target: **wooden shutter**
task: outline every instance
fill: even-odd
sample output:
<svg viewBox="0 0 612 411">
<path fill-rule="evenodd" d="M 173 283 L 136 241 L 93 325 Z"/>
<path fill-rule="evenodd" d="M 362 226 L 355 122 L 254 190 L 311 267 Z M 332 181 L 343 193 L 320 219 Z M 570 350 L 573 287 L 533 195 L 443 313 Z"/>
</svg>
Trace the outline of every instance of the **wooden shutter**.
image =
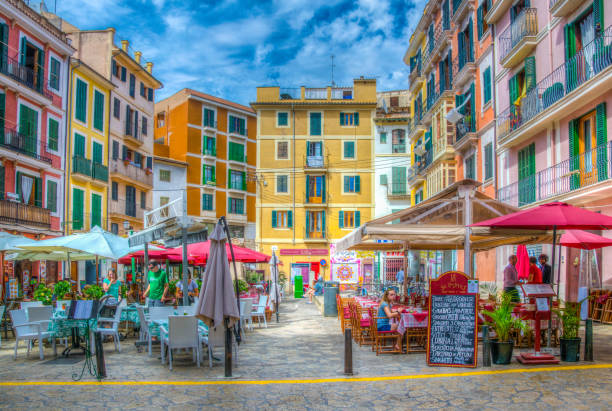
<svg viewBox="0 0 612 411">
<path fill-rule="evenodd" d="M 135 78 L 134 74 L 130 73 L 129 86 L 129 93 L 131 97 L 135 97 Z"/>
<path fill-rule="evenodd" d="M 360 176 L 358 175 L 356 176 L 355 177 L 355 191 L 356 193 L 360 193 Z"/>
<path fill-rule="evenodd" d="M 138 117 L 139 114 L 138 111 L 134 111 L 133 114 L 134 114 L 133 127 L 133 134 L 132 134 L 134 138 L 138 138 L 139 136 L 138 130 L 139 126 Z"/>
<path fill-rule="evenodd" d="M 491 99 L 491 70 L 490 66 L 485 69 L 485 70 L 483 74 L 484 92 L 484 104 L 488 103 Z"/>
<path fill-rule="evenodd" d="M 387 175 L 385 174 L 381 174 L 380 177 L 380 185 L 387 185 Z"/>
<path fill-rule="evenodd" d="M 84 136 L 77 133 L 75 133 L 75 138 L 74 155 L 77 155 L 82 157 L 86 157 L 86 149 L 85 147 L 86 145 Z"/>
<path fill-rule="evenodd" d="M 344 228 L 344 213 L 343 211 L 339 211 L 339 228 Z"/>
<path fill-rule="evenodd" d="M 42 180 L 40 177 L 36 177 L 34 182 L 35 196 L 34 201 L 35 199 L 35 206 L 40 207 L 44 206 L 43 205 L 42 200 Z"/>
<path fill-rule="evenodd" d="M 483 7 L 484 3 L 478 7 L 477 12 L 477 29 L 478 37 L 479 41 L 482 37 L 483 31 Z"/>
<path fill-rule="evenodd" d="M 321 135 L 321 113 L 310 113 L 310 135 Z"/>
<path fill-rule="evenodd" d="M 474 47 L 473 43 L 474 39 L 473 32 L 473 21 L 472 17 L 470 17 L 468 27 L 468 37 L 467 42 L 469 49 L 469 56 L 468 54 L 469 60 L 467 61 L 473 62 L 474 60 Z"/>
<path fill-rule="evenodd" d="M 272 227 L 275 228 L 277 227 L 277 211 L 272 211 Z"/>
<path fill-rule="evenodd" d="M 444 90 L 446 90 L 444 71 L 444 60 L 440 60 L 439 63 L 439 91 L 441 95 Z"/>
<path fill-rule="evenodd" d="M 128 150 L 127 146 L 123 145 L 122 148 L 122 160 L 127 160 L 128 158 Z"/>
<path fill-rule="evenodd" d="M 321 231 L 323 235 L 323 238 L 327 237 L 326 236 L 326 235 L 325 216 L 325 211 L 323 211 L 321 212 L 322 222 L 321 227 Z"/>
<path fill-rule="evenodd" d="M 37 78 L 36 80 L 37 90 L 42 91 L 44 88 L 45 78 L 44 74 L 45 60 L 45 54 L 44 50 L 37 48 L 37 57 L 36 74 Z"/>
<path fill-rule="evenodd" d="M 361 225 L 360 222 L 360 211 L 355 211 L 354 216 L 354 225 L 355 227 L 359 227 Z"/>
<path fill-rule="evenodd" d="M 6 97 L 5 93 L 0 93 L 0 143 L 4 144 L 5 130 L 5 97 Z"/>
<path fill-rule="evenodd" d="M 310 176 L 308 175 L 306 175 L 306 201 L 304 202 L 308 203 L 309 201 L 309 196 L 310 180 Z"/>
<path fill-rule="evenodd" d="M 536 85 L 536 65 L 535 56 L 530 56 L 525 58 L 524 62 L 526 87 L 526 91 L 528 92 L 533 89 Z"/>
<path fill-rule="evenodd" d="M 94 163 L 103 164 L 103 146 L 97 142 L 93 142 L 93 152 L 92 159 Z"/>
<path fill-rule="evenodd" d="M 306 214 L 306 228 L 307 238 L 309 237 L 308 234 L 309 232 L 310 234 L 310 216 L 311 212 L 307 211 Z"/>
<path fill-rule="evenodd" d="M 345 113 L 340 113 L 340 125 L 343 126 L 345 125 Z"/>
<path fill-rule="evenodd" d="M 86 122 L 87 100 L 87 84 L 81 80 L 77 78 L 76 87 L 76 98 L 75 105 L 76 103 L 75 115 L 76 119 L 82 122 Z"/>
<path fill-rule="evenodd" d="M 96 194 L 92 194 L 91 199 L 92 203 L 91 208 L 91 222 L 90 227 L 92 228 L 95 226 L 101 227 L 102 225 L 101 217 L 102 209 L 102 199 L 100 195 Z"/>
<path fill-rule="evenodd" d="M 470 102 L 471 112 L 470 131 L 475 132 L 476 130 L 476 110 L 475 112 L 476 106 L 475 85 L 472 83 L 469 90 L 471 97 L 470 96 L 471 100 Z"/>
<path fill-rule="evenodd" d="M 509 86 L 509 96 L 510 100 L 509 104 L 512 106 L 517 99 L 519 95 L 518 84 L 518 78 L 516 74 L 515 76 L 511 77 L 509 81 L 508 88 Z"/>
<path fill-rule="evenodd" d="M 4 200 L 5 196 L 5 167 L 2 165 L 0 165 L 0 200 Z"/>
<path fill-rule="evenodd" d="M 569 121 L 568 125 L 569 143 L 569 161 L 570 171 L 574 171 L 579 169 L 579 123 L 578 119 L 574 119 Z M 580 185 L 580 178 L 578 174 L 572 174 L 570 182 L 570 189 L 577 189 Z"/>
<path fill-rule="evenodd" d="M 113 140 L 112 145 L 112 157 L 115 161 L 116 160 L 119 158 L 119 144 L 117 141 Z"/>
<path fill-rule="evenodd" d="M 288 228 L 292 228 L 293 224 L 293 218 L 292 211 L 290 210 L 288 211 L 287 212 L 287 226 Z"/>
<path fill-rule="evenodd" d="M 52 212 L 57 212 L 57 183 L 51 180 L 47 180 L 47 188 L 46 193 L 47 201 L 46 199 L 47 204 L 46 208 L 50 210 Z"/>
<path fill-rule="evenodd" d="M 153 101 L 153 90 L 154 89 L 150 88 L 148 90 L 148 101 Z"/>
<path fill-rule="evenodd" d="M 350 177 L 348 176 L 344 176 L 344 192 L 347 193 L 349 192 L 350 184 Z"/>
<path fill-rule="evenodd" d="M 132 115 L 131 109 L 129 105 L 126 105 L 126 110 L 125 127 L 125 131 L 126 135 L 131 135 L 132 128 L 131 127 L 131 113 Z"/>
<path fill-rule="evenodd" d="M 101 131 L 103 130 L 104 112 L 104 95 L 96 90 L 94 93 L 94 128 Z"/>
<path fill-rule="evenodd" d="M 0 67 L 6 67 L 8 63 L 8 44 L 9 28 L 7 24 L 0 23 Z"/>
<path fill-rule="evenodd" d="M 465 63 L 465 54 L 464 37 L 464 33 L 462 32 L 458 32 L 457 36 L 458 44 L 458 62 L 459 66 L 458 69 L 461 69 Z"/>
<path fill-rule="evenodd" d="M 57 151 L 58 149 L 59 127 L 59 123 L 55 120 L 49 117 L 48 126 L 49 127 L 48 134 L 48 142 L 47 142 L 49 149 Z"/>
<path fill-rule="evenodd" d="M 596 126 L 597 154 L 596 160 L 598 175 L 598 181 L 606 180 L 608 177 L 607 164 L 608 166 L 607 157 L 607 126 L 606 103 L 604 102 L 596 106 Z"/>
<path fill-rule="evenodd" d="M 322 202 L 325 203 L 326 201 L 326 178 L 325 176 L 321 176 L 321 182 L 322 186 L 321 190 L 322 194 Z"/>
<path fill-rule="evenodd" d="M 445 30 L 449 30 L 450 28 L 450 10 L 449 1 L 451 0 L 445 0 L 443 4 L 443 29 Z"/>
<path fill-rule="evenodd" d="M 84 203 L 83 198 L 84 193 L 81 189 L 73 188 L 73 202 L 72 206 L 73 208 L 72 217 L 73 223 L 72 221 L 73 230 L 82 230 L 83 226 Z"/>
<path fill-rule="evenodd" d="M 241 187 L 243 191 L 246 191 L 246 172 L 243 171 L 242 174 L 242 187 Z"/>
<path fill-rule="evenodd" d="M 126 80 L 126 73 L 127 75 L 126 67 L 122 66 L 121 69 L 121 81 L 125 82 Z"/>
<path fill-rule="evenodd" d="M 604 29 L 604 0 L 593 0 L 593 15 L 595 30 L 595 35 L 600 34 Z"/>
</svg>

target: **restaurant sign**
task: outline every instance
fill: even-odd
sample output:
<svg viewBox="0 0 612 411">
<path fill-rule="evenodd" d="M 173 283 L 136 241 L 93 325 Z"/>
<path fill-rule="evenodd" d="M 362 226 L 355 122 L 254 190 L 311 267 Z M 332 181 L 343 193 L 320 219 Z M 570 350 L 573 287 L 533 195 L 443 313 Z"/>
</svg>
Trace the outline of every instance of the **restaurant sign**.
<svg viewBox="0 0 612 411">
<path fill-rule="evenodd" d="M 328 249 L 280 249 L 280 255 L 289 256 L 327 256 L 329 253 Z"/>
<path fill-rule="evenodd" d="M 468 276 L 461 272 L 451 271 L 441 275 L 438 279 L 430 279 L 429 319 L 427 347 L 427 365 L 434 366 L 477 367 L 477 313 L 478 293 L 472 289 Z"/>
</svg>

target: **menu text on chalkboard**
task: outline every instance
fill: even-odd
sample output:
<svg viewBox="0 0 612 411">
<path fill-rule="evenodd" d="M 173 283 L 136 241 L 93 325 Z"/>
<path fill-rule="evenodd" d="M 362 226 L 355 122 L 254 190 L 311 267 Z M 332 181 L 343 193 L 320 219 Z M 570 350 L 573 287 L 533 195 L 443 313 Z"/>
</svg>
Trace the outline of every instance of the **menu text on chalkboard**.
<svg viewBox="0 0 612 411">
<path fill-rule="evenodd" d="M 477 363 L 477 293 L 468 293 L 468 278 L 465 274 L 458 272 L 449 272 L 442 275 L 439 279 L 430 281 L 429 325 L 428 332 L 427 361 L 429 365 L 465 367 L 476 367 Z"/>
</svg>

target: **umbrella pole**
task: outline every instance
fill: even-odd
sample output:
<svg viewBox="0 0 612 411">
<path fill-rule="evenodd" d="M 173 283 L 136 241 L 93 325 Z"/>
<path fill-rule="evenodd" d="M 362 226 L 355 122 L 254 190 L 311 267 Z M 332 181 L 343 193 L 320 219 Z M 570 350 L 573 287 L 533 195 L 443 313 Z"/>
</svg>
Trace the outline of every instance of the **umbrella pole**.
<svg viewBox="0 0 612 411">
<path fill-rule="evenodd" d="M 550 349 L 551 347 L 551 339 L 552 317 L 552 298 L 549 298 L 549 315 L 547 335 L 547 348 Z M 553 226 L 553 236 L 552 255 L 551 276 L 555 277 L 554 276 L 554 271 L 556 251 L 556 230 L 557 230 L 556 226 Z M 559 295 L 559 284 L 557 287 L 557 298 Z M 536 338 L 540 338 L 540 336 L 536 334 Z M 559 254 L 560 256 L 560 251 Z M 559 266 L 560 268 L 560 263 Z M 558 281 L 559 283 L 559 278 Z"/>
<path fill-rule="evenodd" d="M 182 273 L 183 295 L 183 306 L 189 306 L 188 283 L 188 268 L 187 245 L 187 228 L 183 227 L 182 230 L 182 243 L 183 241 L 182 248 Z"/>
<path fill-rule="evenodd" d="M 231 238 L 228 226 L 225 217 L 220 217 L 219 221 L 222 225 L 225 231 L 228 241 L 230 252 L 232 259 L 232 263 L 234 270 L 234 277 L 235 281 L 234 285 L 236 297 L 236 301 L 238 308 L 238 313 L 240 316 L 240 308 L 239 293 L 237 273 L 237 269 L 236 267 L 233 246 L 231 242 Z M 240 342 L 241 329 L 240 322 L 238 322 L 238 331 L 237 342 Z"/>
<path fill-rule="evenodd" d="M 99 258 L 100 257 L 96 256 L 96 285 L 99 285 Z"/>
<path fill-rule="evenodd" d="M 219 218 L 219 222 L 223 227 L 227 237 L 231 256 L 232 258 L 232 264 L 234 268 L 235 282 L 234 286 L 235 286 L 236 299 L 239 317 L 240 318 L 240 313 L 239 294 L 237 274 L 233 247 L 231 242 L 231 238 L 228 226 L 224 217 Z M 231 341 L 231 331 L 229 327 L 229 318 L 225 318 L 226 337 L 225 340 L 225 377 L 231 377 L 232 373 L 231 366 L 232 368 Z M 237 324 L 238 330 L 236 337 L 236 342 L 240 343 L 240 319 Z"/>
</svg>

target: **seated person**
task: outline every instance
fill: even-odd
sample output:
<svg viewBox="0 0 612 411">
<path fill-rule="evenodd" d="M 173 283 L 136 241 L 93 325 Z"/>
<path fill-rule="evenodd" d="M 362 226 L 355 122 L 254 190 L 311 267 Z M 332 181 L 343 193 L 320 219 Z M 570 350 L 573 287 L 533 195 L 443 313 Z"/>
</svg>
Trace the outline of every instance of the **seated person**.
<svg viewBox="0 0 612 411">
<path fill-rule="evenodd" d="M 192 272 L 190 268 L 188 271 L 188 284 L 187 289 L 188 291 L 189 303 L 192 304 L 195 302 L 195 297 L 199 296 L 199 292 L 197 284 L 192 277 Z M 183 281 L 179 280 L 176 284 L 176 301 L 178 305 L 183 305 Z"/>
<path fill-rule="evenodd" d="M 316 296 L 320 296 L 323 295 L 323 278 L 321 277 L 320 276 L 314 286 L 314 293 Z"/>
<path fill-rule="evenodd" d="M 390 288 L 385 291 L 380 304 L 377 315 L 377 327 L 378 331 L 396 331 L 399 325 L 398 321 L 392 324 L 390 322 L 390 318 L 400 318 L 400 314 L 395 310 L 391 309 L 391 302 L 395 301 L 396 297 L 396 291 L 392 288 Z M 397 341 L 394 348 L 398 351 L 400 349 L 401 339 L 402 336 L 398 333 Z"/>
</svg>

